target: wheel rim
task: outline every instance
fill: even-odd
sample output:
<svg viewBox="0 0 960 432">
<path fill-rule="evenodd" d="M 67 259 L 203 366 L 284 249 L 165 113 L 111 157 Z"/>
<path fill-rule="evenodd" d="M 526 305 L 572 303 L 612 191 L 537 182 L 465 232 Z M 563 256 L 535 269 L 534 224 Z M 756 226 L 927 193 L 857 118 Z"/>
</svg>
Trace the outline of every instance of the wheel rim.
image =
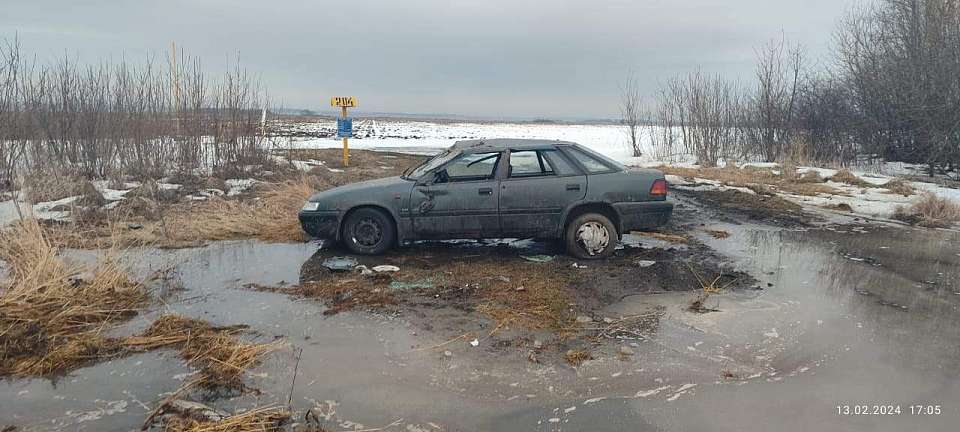
<svg viewBox="0 0 960 432">
<path fill-rule="evenodd" d="M 609 232 L 603 224 L 591 221 L 583 224 L 579 227 L 576 233 L 577 242 L 589 255 L 593 256 L 602 253 L 608 246 L 610 239 Z"/>
<path fill-rule="evenodd" d="M 379 222 L 371 218 L 363 218 L 354 226 L 353 233 L 353 238 L 356 243 L 365 247 L 374 247 L 380 244 L 383 239 L 383 231 Z"/>
</svg>

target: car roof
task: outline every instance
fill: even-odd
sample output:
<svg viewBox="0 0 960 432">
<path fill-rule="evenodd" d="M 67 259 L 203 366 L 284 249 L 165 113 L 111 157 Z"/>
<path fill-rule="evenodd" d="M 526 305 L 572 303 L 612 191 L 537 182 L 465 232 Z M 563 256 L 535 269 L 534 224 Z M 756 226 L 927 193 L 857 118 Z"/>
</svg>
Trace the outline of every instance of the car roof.
<svg viewBox="0 0 960 432">
<path fill-rule="evenodd" d="M 483 139 L 481 140 L 468 140 L 458 141 L 454 144 L 453 149 L 457 149 L 462 151 L 471 153 L 493 151 L 501 151 L 506 149 L 523 150 L 553 148 L 559 145 L 573 146 L 577 146 L 577 143 L 557 140 L 529 139 Z"/>
</svg>

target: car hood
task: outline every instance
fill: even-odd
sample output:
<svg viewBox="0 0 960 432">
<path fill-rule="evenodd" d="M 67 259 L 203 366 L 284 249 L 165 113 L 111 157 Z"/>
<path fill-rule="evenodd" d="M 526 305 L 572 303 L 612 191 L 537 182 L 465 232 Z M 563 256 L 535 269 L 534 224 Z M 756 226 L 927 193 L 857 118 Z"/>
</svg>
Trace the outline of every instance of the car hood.
<svg viewBox="0 0 960 432">
<path fill-rule="evenodd" d="M 310 197 L 308 201 L 321 203 L 323 208 L 338 209 L 362 203 L 375 202 L 382 199 L 393 199 L 395 194 L 409 192 L 414 182 L 397 176 L 353 183 L 329 189 L 315 194 Z"/>
</svg>

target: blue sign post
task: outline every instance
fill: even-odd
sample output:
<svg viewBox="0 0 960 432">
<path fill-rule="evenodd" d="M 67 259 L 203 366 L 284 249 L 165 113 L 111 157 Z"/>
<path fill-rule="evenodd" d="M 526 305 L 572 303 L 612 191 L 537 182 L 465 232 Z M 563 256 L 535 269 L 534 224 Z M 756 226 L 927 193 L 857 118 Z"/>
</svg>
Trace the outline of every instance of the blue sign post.
<svg viewBox="0 0 960 432">
<path fill-rule="evenodd" d="M 352 135 L 352 118 L 347 116 L 347 107 L 357 107 L 357 99 L 354 97 L 341 97 L 331 97 L 331 106 L 338 107 L 341 109 L 341 114 L 337 121 L 337 136 L 343 140 L 343 166 L 349 166 L 349 153 L 348 140 Z"/>
<path fill-rule="evenodd" d="M 337 137 L 342 138 L 348 138 L 352 137 L 352 118 L 348 117 L 341 117 L 337 119 Z"/>
</svg>

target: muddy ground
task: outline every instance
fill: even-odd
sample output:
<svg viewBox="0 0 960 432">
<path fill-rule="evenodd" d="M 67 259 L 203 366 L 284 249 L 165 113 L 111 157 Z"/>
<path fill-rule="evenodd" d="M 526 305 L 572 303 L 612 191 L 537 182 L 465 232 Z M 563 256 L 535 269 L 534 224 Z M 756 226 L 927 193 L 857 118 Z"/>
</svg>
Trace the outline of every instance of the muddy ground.
<svg viewBox="0 0 960 432">
<path fill-rule="evenodd" d="M 582 263 L 564 255 L 558 243 L 517 240 L 415 243 L 381 257 L 354 257 L 364 266 L 396 265 L 401 271 L 372 276 L 327 270 L 323 261 L 346 252 L 316 243 L 213 242 L 201 247 L 172 250 L 140 249 L 126 258 L 137 275 L 172 267 L 170 286 L 156 288 L 165 300 L 114 333 L 138 332 L 162 312 L 175 312 L 221 325 L 246 324 L 260 341 L 282 340 L 285 345 L 246 376 L 257 392 L 206 397 L 204 403 L 231 412 L 261 406 L 289 404 L 295 415 L 292 430 L 310 424 L 333 430 L 904 430 L 949 430 L 959 419 L 960 330 L 956 325 L 960 303 L 960 237 L 956 233 L 870 224 L 836 215 L 810 213 L 696 191 L 678 193 L 676 215 L 660 236 L 627 235 L 613 259 Z M 7 424 L 26 430 L 136 430 L 154 405 L 196 373 L 171 349 L 100 362 L 59 378 L 9 379 L 0 383 L 0 431 Z M 838 415 L 837 405 L 899 405 L 906 415 Z M 703 293 L 704 284 L 723 289 L 703 300 L 700 311 L 689 308 Z M 908 415 L 913 405 L 939 406 L 939 414 Z M 70 258 L 89 261 L 97 252 L 73 251 Z M 367 170 L 383 161 L 364 161 Z M 546 263 L 526 259 L 550 257 Z"/>
</svg>

